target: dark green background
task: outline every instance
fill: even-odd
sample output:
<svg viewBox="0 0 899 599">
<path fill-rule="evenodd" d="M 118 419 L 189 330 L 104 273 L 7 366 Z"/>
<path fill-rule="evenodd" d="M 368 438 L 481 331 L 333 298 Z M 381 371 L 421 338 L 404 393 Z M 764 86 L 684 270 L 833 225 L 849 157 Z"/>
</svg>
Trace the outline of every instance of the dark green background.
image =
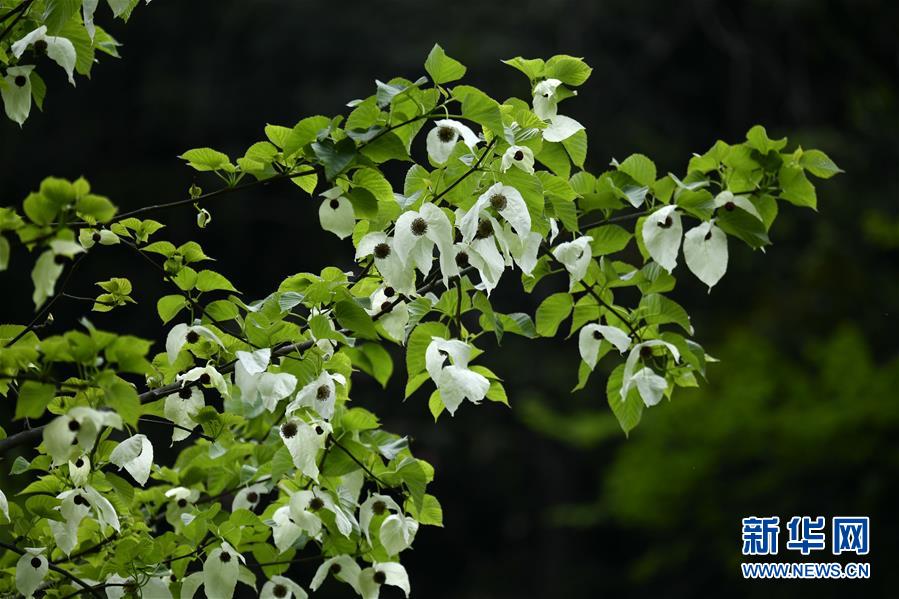
<svg viewBox="0 0 899 599">
<path fill-rule="evenodd" d="M 602 368 L 585 391 L 570 396 L 578 372 L 576 342 L 508 340 L 484 361 L 505 379 L 513 408 L 464 405 L 455 418 L 432 424 L 423 392 L 402 404 L 402 367 L 386 392 L 365 381 L 356 386 L 355 400 L 382 415 L 388 428 L 415 437 L 415 451 L 438 468 L 433 490 L 444 504 L 446 529 L 424 529 L 405 559 L 417 598 L 494 598 L 636 596 L 883 596 L 896 595 L 897 519 L 899 357 L 896 352 L 899 239 L 898 4 L 888 1 L 673 2 L 529 0 L 508 3 L 395 1 L 363 2 L 159 0 L 109 29 L 124 44 L 121 62 L 103 57 L 90 80 L 69 88 L 60 72 L 49 69 L 46 113 L 34 113 L 22 131 L 10 122 L 0 122 L 0 202 L 16 204 L 47 175 L 84 176 L 124 209 L 181 198 L 195 176 L 175 157 L 189 147 L 208 145 L 240 155 L 268 123 L 291 125 L 305 115 L 338 113 L 346 101 L 371 94 L 375 78 L 416 77 L 434 41 L 469 67 L 470 82 L 499 98 L 528 95 L 527 81 L 499 59 L 567 53 L 582 56 L 596 69 L 578 98 L 566 101 L 566 112 L 586 125 L 590 136 L 589 168 L 595 172 L 635 151 L 652 156 L 662 172 L 681 174 L 691 153 L 704 151 L 719 138 L 738 142 L 753 123 L 765 124 L 771 134 L 826 151 L 848 173 L 819 185 L 819 213 L 784 207 L 772 233 L 774 244 L 764 255 L 732 242 L 729 273 L 710 295 L 686 271 L 673 295 L 692 314 L 699 341 L 723 362 L 710 368 L 710 384 L 646 412 L 642 424 L 625 440 L 606 406 Z M 265 296 L 286 275 L 332 263 L 351 266 L 349 246 L 318 230 L 316 204 L 288 184 L 215 200 L 213 226 L 197 233 L 190 209 L 168 214 L 168 237 L 177 242 L 195 236 L 248 297 Z M 749 515 L 820 515 L 869 515 L 872 519 L 871 582 L 746 583 L 739 578 L 740 518 Z M 106 260 L 88 262 L 77 294 L 90 295 L 92 280 L 128 275 L 145 305 L 90 317 L 98 325 L 162 339 L 149 307 L 166 289 L 129 254 L 110 251 Z M 24 322 L 32 314 L 21 252 L 13 255 L 14 271 L 0 275 L 4 318 Z M 521 297 L 515 284 L 496 298 L 501 308 L 533 310 L 552 285 L 541 284 L 536 297 Z M 66 305 L 55 313 L 59 322 L 79 315 L 80 306 Z M 347 597 L 348 588 L 328 584 L 324 591 Z M 312 569 L 300 569 L 296 579 L 306 586 Z M 798 560 L 800 555 L 782 551 L 781 560 Z M 208 190 L 215 182 L 195 179 Z"/>
</svg>

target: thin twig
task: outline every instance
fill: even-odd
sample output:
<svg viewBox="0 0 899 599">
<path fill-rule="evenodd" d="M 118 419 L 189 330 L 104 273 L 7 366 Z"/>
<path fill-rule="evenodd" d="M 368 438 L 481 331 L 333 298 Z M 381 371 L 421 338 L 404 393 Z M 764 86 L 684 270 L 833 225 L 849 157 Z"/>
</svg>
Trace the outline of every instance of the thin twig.
<svg viewBox="0 0 899 599">
<path fill-rule="evenodd" d="M 80 585 L 83 589 L 99 599 L 101 599 L 101 597 L 92 586 L 76 576 L 47 559 L 48 568 L 53 571 L 61 574 L 70 579 L 71 581 Z M 20 555 L 25 555 L 27 552 L 13 545 L 0 541 L 0 546 L 8 550 L 16 553 Z"/>
</svg>

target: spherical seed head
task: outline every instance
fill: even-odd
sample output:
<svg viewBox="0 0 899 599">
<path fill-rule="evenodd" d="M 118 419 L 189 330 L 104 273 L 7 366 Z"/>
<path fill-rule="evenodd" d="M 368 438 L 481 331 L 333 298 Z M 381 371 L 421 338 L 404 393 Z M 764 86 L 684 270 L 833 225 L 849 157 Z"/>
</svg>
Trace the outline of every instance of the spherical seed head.
<svg viewBox="0 0 899 599">
<path fill-rule="evenodd" d="M 658 223 L 658 227 L 666 229 L 671 227 L 673 223 L 671 216 L 669 214 L 664 221 Z"/>
<path fill-rule="evenodd" d="M 322 499 L 318 497 L 313 497 L 309 504 L 310 510 L 314 511 L 318 511 L 324 507 L 324 503 Z"/>
<path fill-rule="evenodd" d="M 507 204 L 507 198 L 502 194 L 494 194 L 490 199 L 490 204 L 496 211 L 500 212 L 506 208 Z"/>
<path fill-rule="evenodd" d="M 379 259 L 386 259 L 390 255 L 391 251 L 390 247 L 387 243 L 383 243 L 383 242 L 376 245 L 374 249 L 374 256 Z"/>
<path fill-rule="evenodd" d="M 175 583 L 177 581 L 177 577 L 173 574 L 172 573 L 169 577 L 169 579 L 171 583 Z"/>
<path fill-rule="evenodd" d="M 600 340 L 603 338 L 601 333 L 598 330 L 594 330 L 592 334 L 593 338 L 596 340 Z"/>
<path fill-rule="evenodd" d="M 321 435 L 324 431 L 324 430 L 321 426 L 317 425 L 316 426 L 314 430 L 317 435 Z"/>
<path fill-rule="evenodd" d="M 73 432 L 79 431 L 80 427 L 80 423 L 76 420 L 70 420 L 68 424 L 68 429 Z"/>
<path fill-rule="evenodd" d="M 183 508 L 187 506 L 187 500 L 183 498 L 179 498 L 177 502 L 177 506 L 180 508 Z"/>
<path fill-rule="evenodd" d="M 38 557 L 33 557 L 30 562 L 31 566 L 36 569 L 40 567 L 41 567 L 42 563 L 41 559 Z"/>
<path fill-rule="evenodd" d="M 36 53 L 41 54 L 46 53 L 48 46 L 46 40 L 39 40 L 34 43 L 33 47 Z"/>
<path fill-rule="evenodd" d="M 283 437 L 287 438 L 291 438 L 297 434 L 298 430 L 297 424 L 293 422 L 289 422 L 281 425 L 281 433 Z"/>
<path fill-rule="evenodd" d="M 330 397 L 331 391 L 327 385 L 322 385 L 317 388 L 316 393 L 316 398 L 322 401 L 326 400 Z"/>
<path fill-rule="evenodd" d="M 379 500 L 375 502 L 372 506 L 372 510 L 376 515 L 380 515 L 384 513 L 387 507 L 385 502 Z"/>
<path fill-rule="evenodd" d="M 252 503 L 256 503 L 259 499 L 259 497 L 258 493 L 254 492 L 249 492 L 246 497 L 247 500 Z"/>
<path fill-rule="evenodd" d="M 80 468 L 83 467 L 84 463 L 84 461 L 82 458 L 78 458 L 74 464 L 76 468 Z"/>
<path fill-rule="evenodd" d="M 66 260 L 65 256 L 61 254 L 58 254 L 54 256 L 54 261 L 57 265 L 61 265 L 65 264 Z"/>
<path fill-rule="evenodd" d="M 381 571 L 376 571 L 373 576 L 373 581 L 379 585 L 383 585 L 386 581 L 386 574 Z"/>
<path fill-rule="evenodd" d="M 441 142 L 445 143 L 449 143 L 455 140 L 457 133 L 452 127 L 443 126 L 438 129 L 438 137 Z"/>
<path fill-rule="evenodd" d="M 224 563 L 226 563 L 230 562 L 232 558 L 231 557 L 230 553 L 226 552 L 222 552 L 219 556 L 220 561 Z"/>
<path fill-rule="evenodd" d="M 385 297 L 389 298 L 395 296 L 396 292 L 394 288 L 389 286 L 385 288 L 383 292 Z"/>
<path fill-rule="evenodd" d="M 337 563 L 332 563 L 329 569 L 330 573 L 333 575 L 340 573 L 341 569 L 341 565 Z"/>
<path fill-rule="evenodd" d="M 469 255 L 463 251 L 458 253 L 455 257 L 455 261 L 457 266 L 461 268 L 466 268 L 469 264 Z"/>
<path fill-rule="evenodd" d="M 652 348 L 648 346 L 643 346 L 640 350 L 640 356 L 643 358 L 648 358 L 652 356 Z"/>
<path fill-rule="evenodd" d="M 204 385 L 208 385 L 210 383 L 211 379 L 210 375 L 207 373 L 203 373 L 199 378 L 200 383 Z"/>
<path fill-rule="evenodd" d="M 191 389 L 187 387 L 184 387 L 179 390 L 178 394 L 180 398 L 185 400 L 189 399 L 192 395 L 192 393 Z"/>
<path fill-rule="evenodd" d="M 196 343 L 198 342 L 200 338 L 199 334 L 195 331 L 190 330 L 187 334 L 186 337 L 186 341 L 189 343 Z"/>
<path fill-rule="evenodd" d="M 284 585 L 278 584 L 273 588 L 273 596 L 280 598 L 287 596 L 287 589 Z"/>
<path fill-rule="evenodd" d="M 101 240 L 101 236 L 99 232 L 94 232 L 92 235 L 92 241 L 98 244 Z"/>
<path fill-rule="evenodd" d="M 728 211 L 733 211 L 735 207 L 735 206 L 734 202 L 730 201 L 729 201 L 724 204 L 724 208 Z"/>
<path fill-rule="evenodd" d="M 389 312 L 391 311 L 393 306 L 391 302 L 390 301 L 386 301 L 381 304 L 380 309 L 381 312 Z"/>
<path fill-rule="evenodd" d="M 479 239 L 485 239 L 490 237 L 493 233 L 493 229 L 492 225 L 490 221 L 486 219 L 480 219 L 478 224 L 476 238 Z"/>
<path fill-rule="evenodd" d="M 24 87 L 27 82 L 27 78 L 23 75 L 19 75 L 15 77 L 14 82 L 17 87 Z"/>
<path fill-rule="evenodd" d="M 417 217 L 411 222 L 410 228 L 413 234 L 417 236 L 421 236 L 425 234 L 428 229 L 428 225 L 426 221 L 421 217 Z"/>
<path fill-rule="evenodd" d="M 73 501 L 74 504 L 77 505 L 87 506 L 89 504 L 83 496 L 79 494 L 74 496 Z"/>
<path fill-rule="evenodd" d="M 519 161 L 523 160 L 524 156 L 524 154 L 522 150 L 517 150 L 514 154 L 513 156 L 514 160 Z"/>
<path fill-rule="evenodd" d="M 340 204 L 339 203 L 338 199 L 332 199 L 329 203 L 330 208 L 333 210 L 337 210 Z"/>
<path fill-rule="evenodd" d="M 710 240 L 712 236 L 712 233 L 710 229 L 709 232 L 705 235 L 704 240 Z"/>
</svg>

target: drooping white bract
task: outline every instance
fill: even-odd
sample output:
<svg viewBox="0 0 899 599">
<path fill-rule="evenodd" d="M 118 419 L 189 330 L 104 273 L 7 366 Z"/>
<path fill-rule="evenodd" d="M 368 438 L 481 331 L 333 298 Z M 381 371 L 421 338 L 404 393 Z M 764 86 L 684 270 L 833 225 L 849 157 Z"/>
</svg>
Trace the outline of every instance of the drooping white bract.
<svg viewBox="0 0 899 599">
<path fill-rule="evenodd" d="M 726 190 L 719 193 L 714 199 L 714 204 L 716 208 L 723 208 L 728 211 L 738 208 L 752 215 L 760 221 L 764 221 L 757 208 L 746 195 L 735 195 L 731 192 Z"/>
<path fill-rule="evenodd" d="M 365 235 L 359 242 L 356 253 L 356 261 L 373 254 L 375 265 L 387 284 L 394 288 L 398 293 L 409 295 L 415 293 L 415 273 L 414 268 L 407 268 L 403 259 L 395 248 L 395 240 L 389 237 L 383 232 L 375 232 Z"/>
<path fill-rule="evenodd" d="M 98 230 L 90 228 L 84 228 L 79 231 L 79 242 L 85 250 L 92 248 L 98 243 L 101 245 L 114 245 L 120 242 L 119 236 L 107 229 L 102 229 Z"/>
<path fill-rule="evenodd" d="M 668 205 L 657 210 L 647 217 L 644 222 L 642 228 L 643 241 L 647 251 L 656 262 L 670 274 L 675 267 L 683 233 L 681 218 L 674 205 Z"/>
<path fill-rule="evenodd" d="M 267 347 L 252 352 L 236 351 L 237 361 L 235 368 L 235 384 L 241 391 L 241 401 L 249 406 L 253 406 L 260 402 L 269 412 L 273 412 L 280 401 L 290 396 L 296 388 L 297 380 L 293 374 L 287 373 L 271 373 L 266 371 L 270 362 L 271 350 Z"/>
<path fill-rule="evenodd" d="M 16 566 L 15 579 L 16 589 L 27 599 L 32 599 L 34 593 L 42 584 L 49 570 L 47 558 L 42 555 L 46 548 L 42 547 L 38 548 L 28 547 L 18 560 Z"/>
<path fill-rule="evenodd" d="M 240 563 L 245 562 L 245 558 L 240 554 L 227 542 L 222 542 L 221 546 L 211 551 L 204 562 L 202 571 L 204 591 L 209 598 L 216 598 L 229 599 L 233 596 L 240 573 Z"/>
<path fill-rule="evenodd" d="M 264 584 L 260 592 L 259 599 L 307 599 L 308 595 L 299 585 L 284 576 L 274 575 Z"/>
<path fill-rule="evenodd" d="M 583 236 L 570 242 L 561 243 L 554 247 L 552 251 L 553 256 L 564 266 L 569 273 L 570 279 L 570 285 L 569 290 L 573 290 L 576 285 L 584 278 L 592 258 L 592 252 L 590 244 L 592 240 L 592 236 Z"/>
<path fill-rule="evenodd" d="M 184 387 L 178 392 L 166 396 L 164 404 L 164 417 L 182 428 L 172 428 L 172 443 L 182 440 L 188 437 L 197 424 L 192 418 L 205 406 L 204 393 L 197 387 Z"/>
<path fill-rule="evenodd" d="M 351 236 L 356 223 L 354 208 L 349 199 L 344 196 L 344 190 L 339 187 L 334 187 L 320 194 L 324 199 L 321 204 L 318 211 L 320 223 L 323 229 L 333 233 L 341 239 Z"/>
<path fill-rule="evenodd" d="M 254 510 L 258 504 L 262 495 L 268 494 L 268 487 L 263 483 L 257 483 L 241 489 L 236 493 L 232 503 L 232 512 L 241 509 Z"/>
<path fill-rule="evenodd" d="M 531 231 L 531 217 L 526 204 L 520 192 L 513 187 L 500 183 L 496 183 L 486 190 L 475 203 L 457 222 L 458 227 L 462 233 L 464 241 L 470 242 L 476 238 L 480 232 L 483 237 L 481 228 L 485 226 L 481 222 L 483 217 L 487 216 L 486 211 L 490 206 L 507 221 L 522 239 L 526 238 Z"/>
<path fill-rule="evenodd" d="M 91 463 L 87 453 L 74 459 L 74 461 L 70 459 L 68 462 L 69 472 L 69 477 L 73 484 L 77 487 L 83 486 L 88 481 L 91 470 Z"/>
<path fill-rule="evenodd" d="M 8 501 L 4 492 L 0 488 L 0 512 L 4 515 L 7 522 L 10 521 Z"/>
<path fill-rule="evenodd" d="M 46 55 L 64 69 L 68 77 L 69 82 L 74 86 L 75 82 L 73 77 L 76 60 L 76 53 L 74 45 L 69 39 L 64 37 L 47 35 L 47 26 L 42 25 L 11 45 L 10 49 L 15 58 L 19 59 L 28 47 L 39 42 L 45 43 Z"/>
<path fill-rule="evenodd" d="M 468 364 L 471 352 L 471 346 L 459 340 L 448 340 L 438 337 L 433 337 L 426 350 L 426 369 L 439 390 L 441 398 L 448 412 L 452 415 L 465 398 L 476 404 L 483 400 L 490 386 L 489 380 L 482 375 L 469 369 Z"/>
<path fill-rule="evenodd" d="M 559 89 L 562 83 L 560 80 L 551 78 L 538 83 L 533 89 L 533 103 L 534 113 L 540 118 L 550 124 L 542 131 L 544 140 L 551 142 L 562 142 L 584 128 L 580 123 L 569 117 L 558 114 Z"/>
<path fill-rule="evenodd" d="M 389 555 L 397 555 L 404 550 L 411 546 L 419 527 L 419 523 L 412 517 L 406 516 L 402 513 L 398 513 L 389 515 L 382 524 L 379 531 L 379 538 L 383 546 Z"/>
<path fill-rule="evenodd" d="M 83 519 L 93 512 L 94 518 L 102 530 L 104 526 L 108 526 L 117 531 L 121 530 L 118 517 L 111 503 L 89 484 L 82 488 L 64 491 L 56 496 L 61 502 L 58 508 L 63 521 L 48 520 L 53 535 L 59 548 L 68 556 L 78 543 L 78 529 Z"/>
<path fill-rule="evenodd" d="M 629 335 L 622 330 L 614 326 L 594 324 L 588 324 L 581 328 L 579 335 L 579 349 L 581 357 L 591 370 L 595 367 L 598 358 L 598 354 L 601 343 L 605 340 L 612 344 L 620 353 L 624 353 L 628 348 L 631 342 Z"/>
<path fill-rule="evenodd" d="M 111 453 L 109 459 L 111 463 L 121 468 L 125 468 L 138 484 L 144 486 L 149 476 L 153 461 L 154 452 L 152 444 L 145 434 L 137 434 L 120 443 Z"/>
<path fill-rule="evenodd" d="M 377 515 L 381 515 L 392 512 L 402 514 L 403 510 L 391 497 L 373 492 L 360 507 L 359 524 L 366 539 L 371 545 L 370 530 L 371 520 Z"/>
<path fill-rule="evenodd" d="M 92 449 L 98 435 L 104 426 L 108 426 L 118 429 L 122 427 L 121 417 L 113 412 L 107 411 L 101 411 L 82 406 L 78 406 L 71 409 L 67 414 L 59 416 L 49 423 L 43 430 L 43 441 L 47 452 L 51 457 L 54 466 L 64 463 L 74 454 L 79 455 Z"/>
<path fill-rule="evenodd" d="M 426 203 L 418 211 L 410 210 L 400 215 L 395 224 L 393 246 L 407 268 L 417 268 L 424 276 L 430 272 L 433 261 L 433 247 L 437 246 L 444 285 L 452 274 L 453 265 L 451 248 L 453 244 L 453 235 L 452 226 L 446 214 L 434 204 Z"/>
<path fill-rule="evenodd" d="M 407 572 L 401 564 L 396 562 L 375 563 L 359 573 L 359 585 L 361 593 L 363 599 L 378 599 L 381 587 L 384 583 L 402 589 L 407 598 L 411 590 Z"/>
<path fill-rule="evenodd" d="M 350 585 L 360 596 L 362 593 L 359 583 L 359 577 L 362 570 L 353 558 L 348 555 L 339 555 L 324 560 L 317 570 L 309 586 L 310 590 L 315 591 L 319 588 L 326 578 L 329 573 L 336 579 Z"/>
<path fill-rule="evenodd" d="M 217 390 L 224 399 L 230 399 L 230 393 L 227 382 L 222 374 L 211 364 L 203 367 L 195 367 L 183 374 L 178 376 L 176 380 L 181 383 L 183 388 L 189 384 L 198 381 L 203 385 L 211 386 Z"/>
<path fill-rule="evenodd" d="M 530 232 L 524 239 L 513 232 L 510 224 L 507 222 L 503 229 L 503 235 L 509 254 L 524 274 L 530 275 L 537 264 L 539 251 L 543 238 L 541 234 L 536 232 Z"/>
<path fill-rule="evenodd" d="M 282 506 L 275 511 L 272 516 L 272 539 L 279 553 L 283 553 L 291 548 L 297 540 L 303 534 L 303 530 L 294 522 L 291 515 L 291 511 L 289 506 Z"/>
<path fill-rule="evenodd" d="M 7 68 L 4 80 L 4 85 L 0 85 L 0 95 L 3 101 L 6 114 L 10 119 L 22 126 L 29 116 L 32 100 L 32 88 L 30 76 L 34 68 L 32 64 Z"/>
<path fill-rule="evenodd" d="M 477 135 L 467 126 L 457 121 L 449 119 L 435 121 L 435 126 L 428 134 L 426 138 L 426 146 L 429 157 L 434 164 L 441 165 L 446 163 L 460 138 L 472 152 L 480 141 Z"/>
<path fill-rule="evenodd" d="M 659 339 L 653 339 L 633 345 L 625 364 L 622 377 L 622 386 L 620 392 L 621 401 L 625 401 L 631 388 L 635 385 L 642 400 L 647 407 L 652 407 L 660 401 L 663 394 L 667 389 L 667 382 L 664 377 L 659 376 L 650 367 L 646 366 L 637 371 L 637 364 L 640 359 L 643 348 L 665 347 L 677 363 L 680 359 L 680 354 L 676 346 L 672 344 Z"/>
<path fill-rule="evenodd" d="M 181 323 L 172 328 L 167 337 L 166 342 L 166 350 L 169 363 L 173 364 L 176 360 L 183 346 L 189 342 L 194 343 L 198 341 L 203 336 L 224 349 L 224 345 L 215 333 L 206 327 L 199 324 L 189 325 Z"/>
<path fill-rule="evenodd" d="M 406 335 L 405 328 L 409 320 L 409 312 L 407 302 L 398 297 L 396 291 L 391 287 L 381 287 L 377 289 L 370 297 L 371 308 L 366 311 L 372 316 L 378 315 L 377 323 L 391 339 L 401 344 L 405 344 Z"/>
<path fill-rule="evenodd" d="M 323 420 L 314 422 L 310 424 L 298 418 L 290 418 L 279 427 L 279 434 L 284 444 L 287 448 L 294 464 L 304 475 L 314 480 L 318 479 L 319 472 L 317 462 L 318 452 L 323 449 L 326 440 L 332 429 L 329 423 Z"/>
<path fill-rule="evenodd" d="M 185 524 L 181 516 L 187 513 L 193 509 L 193 505 L 199 497 L 199 491 L 195 489 L 191 489 L 184 487 L 174 487 L 165 492 L 165 496 L 170 500 L 166 507 L 166 520 L 178 533 L 183 528 Z"/>
<path fill-rule="evenodd" d="M 512 145 L 504 153 L 501 160 L 501 169 L 504 173 L 514 166 L 529 174 L 534 174 L 534 165 L 535 161 L 533 151 L 529 148 L 525 146 Z"/>
<path fill-rule="evenodd" d="M 341 373 L 330 373 L 323 370 L 320 375 L 297 392 L 295 399 L 289 403 L 286 409 L 286 414 L 291 414 L 302 407 L 308 407 L 322 418 L 328 421 L 333 416 L 337 393 L 335 383 L 346 385 L 346 378 Z"/>
<path fill-rule="evenodd" d="M 300 490 L 291 494 L 288 506 L 289 513 L 293 524 L 311 537 L 317 537 L 322 527 L 322 521 L 318 514 L 319 510 L 323 507 L 323 499 L 322 506 L 313 509 L 313 502 L 316 498 L 316 493 L 311 490 Z"/>
<path fill-rule="evenodd" d="M 720 228 L 714 225 L 714 221 L 707 221 L 693 228 L 685 234 L 683 247 L 685 260 L 688 267 L 697 277 L 711 289 L 723 276 L 727 270 L 728 256 L 727 236 Z"/>
<path fill-rule="evenodd" d="M 134 582 L 133 578 L 129 577 L 123 577 L 117 574 L 109 575 L 104 583 L 108 585 L 105 590 L 107 599 L 122 599 L 125 595 L 125 584 Z"/>
<path fill-rule="evenodd" d="M 330 492 L 315 485 L 312 490 L 313 496 L 310 498 L 304 497 L 303 501 L 308 500 L 308 504 L 306 509 L 314 512 L 323 509 L 329 511 L 334 515 L 336 524 L 338 531 L 346 537 L 350 536 L 354 529 L 358 529 L 358 524 L 353 513 L 343 507 L 340 500 L 335 498 Z M 302 501 L 299 499 L 295 499 L 292 495 L 291 502 L 292 513 L 296 514 L 295 506 L 302 506 Z"/>
</svg>

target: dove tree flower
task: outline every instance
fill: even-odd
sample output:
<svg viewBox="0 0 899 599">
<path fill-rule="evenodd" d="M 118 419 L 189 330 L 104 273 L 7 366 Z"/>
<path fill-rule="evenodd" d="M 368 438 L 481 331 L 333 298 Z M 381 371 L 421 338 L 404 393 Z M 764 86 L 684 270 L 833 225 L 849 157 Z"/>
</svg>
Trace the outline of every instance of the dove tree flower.
<svg viewBox="0 0 899 599">
<path fill-rule="evenodd" d="M 453 232 L 451 223 L 445 213 L 432 203 L 424 203 L 418 211 L 413 210 L 407 211 L 400 215 L 396 222 L 393 247 L 408 268 L 413 267 L 419 270 L 423 275 L 427 275 L 432 268 L 434 247 L 436 246 L 439 252 L 440 266 L 444 282 L 455 272 L 451 247 L 453 243 Z"/>
<path fill-rule="evenodd" d="M 76 61 L 76 52 L 73 42 L 66 37 L 47 35 L 47 26 L 42 25 L 12 44 L 11 48 L 12 54 L 18 60 L 28 47 L 33 47 L 40 53 L 44 53 L 52 60 L 64 69 L 71 84 L 75 86 L 74 73 Z"/>
<path fill-rule="evenodd" d="M 301 586 L 284 576 L 274 575 L 267 581 L 263 585 L 259 595 L 260 599 L 307 599 L 308 595 Z"/>
<path fill-rule="evenodd" d="M 504 153 L 501 160 L 501 169 L 504 173 L 514 166 L 529 174 L 534 174 L 534 168 L 535 160 L 533 150 L 526 146 L 511 145 Z"/>
<path fill-rule="evenodd" d="M 482 221 L 488 208 L 492 208 L 511 225 L 520 238 L 526 238 L 531 231 L 531 217 L 526 204 L 520 192 L 513 187 L 497 183 L 490 187 L 482 194 L 471 208 L 459 219 L 458 226 L 462 233 L 464 240 L 470 242 L 479 235 L 484 236 Z"/>
<path fill-rule="evenodd" d="M 318 480 L 319 470 L 316 459 L 319 451 L 323 450 L 326 440 L 332 429 L 330 424 L 323 420 L 314 422 L 310 424 L 299 418 L 289 418 L 279 428 L 279 434 L 290 455 L 295 466 L 306 476 L 313 480 Z"/>
<path fill-rule="evenodd" d="M 472 370 L 468 366 L 472 349 L 468 344 L 459 340 L 448 340 L 434 336 L 426 350 L 427 371 L 437 386 L 443 405 L 452 416 L 465 399 L 476 404 L 483 400 L 490 386 L 489 380 L 483 375 Z"/>
<path fill-rule="evenodd" d="M 386 283 L 399 293 L 406 295 L 415 294 L 415 279 L 414 270 L 406 267 L 405 260 L 398 252 L 394 239 L 388 237 L 386 233 L 380 232 L 374 232 L 368 234 L 359 241 L 355 255 L 357 260 L 369 256 L 373 256 L 374 264 Z"/>
<path fill-rule="evenodd" d="M 411 589 L 407 572 L 399 562 L 383 562 L 375 563 L 370 567 L 363 569 L 359 575 L 359 583 L 360 593 L 363 599 L 378 599 L 381 588 L 385 584 L 400 588 L 408 598 Z"/>
<path fill-rule="evenodd" d="M 654 347 L 660 347 L 668 351 L 677 363 L 680 359 L 680 351 L 672 344 L 659 339 L 652 339 L 637 344 L 632 347 L 624 366 L 620 396 L 622 401 L 625 401 L 631 388 L 636 388 L 640 396 L 647 407 L 651 407 L 657 404 L 668 388 L 668 384 L 665 378 L 658 375 L 649 365 L 638 369 L 638 362 L 652 356 Z"/>
<path fill-rule="evenodd" d="M 334 413 L 337 395 L 336 384 L 346 385 L 346 379 L 342 374 L 323 371 L 319 376 L 307 384 L 297 392 L 295 398 L 286 408 L 286 413 L 291 414 L 302 407 L 309 408 L 325 420 L 330 420 Z"/>
<path fill-rule="evenodd" d="M 109 461 L 120 468 L 125 468 L 132 477 L 142 486 L 146 484 L 153 462 L 154 450 L 151 442 L 146 435 L 136 434 L 121 443 L 110 453 Z"/>
<path fill-rule="evenodd" d="M 271 348 L 263 348 L 252 352 L 236 351 L 237 361 L 235 368 L 235 385 L 241 390 L 241 401 L 249 406 L 252 414 L 252 407 L 259 404 L 270 412 L 275 410 L 279 402 L 291 396 L 295 391 L 297 384 L 296 376 L 290 373 L 274 373 L 266 371 L 270 365 L 271 355 Z"/>
<path fill-rule="evenodd" d="M 41 586 L 49 571 L 49 565 L 47 559 L 43 554 L 47 549 L 44 547 L 27 547 L 16 564 L 15 581 L 16 589 L 27 599 L 32 599 L 35 593 Z"/>
<path fill-rule="evenodd" d="M 627 350 L 631 343 L 630 336 L 624 331 L 614 326 L 595 324 L 589 324 L 580 328 L 578 344 L 581 357 L 591 370 L 595 367 L 598 359 L 601 345 L 606 342 L 617 349 L 622 354 Z"/>
<path fill-rule="evenodd" d="M 197 425 L 193 418 L 205 405 L 204 393 L 199 387 L 183 387 L 176 392 L 168 395 L 164 401 L 164 416 L 178 427 L 172 428 L 172 443 L 188 438 L 192 431 Z"/>
<path fill-rule="evenodd" d="M 318 213 L 321 226 L 325 230 L 333 233 L 342 240 L 351 235 L 356 223 L 355 211 L 351 202 L 344 194 L 344 190 L 339 187 L 334 187 L 321 194 L 324 199 L 320 205 Z"/>
<path fill-rule="evenodd" d="M 642 233 L 644 244 L 651 257 L 663 268 L 670 273 L 675 268 L 683 234 L 683 229 L 680 215 L 677 211 L 677 205 L 668 205 L 657 210 L 645 219 L 642 228 Z"/>
<path fill-rule="evenodd" d="M 43 441 L 48 453 L 52 457 L 54 466 L 65 462 L 74 454 L 79 454 L 91 450 L 99 434 L 104 427 L 122 428 L 122 418 L 117 414 L 110 411 L 103 411 L 81 406 L 77 406 L 68 411 L 65 415 L 55 418 L 43 431 Z"/>
<path fill-rule="evenodd" d="M 537 84 L 533 91 L 533 103 L 534 113 L 540 118 L 548 122 L 548 126 L 542 132 L 544 140 L 551 142 L 562 142 L 585 128 L 580 123 L 569 117 L 558 114 L 558 104 L 560 100 L 575 94 L 564 87 L 559 79 L 549 78 Z"/>
<path fill-rule="evenodd" d="M 195 344 L 204 338 L 223 348 L 224 346 L 220 339 L 213 331 L 206 327 L 199 324 L 190 325 L 183 323 L 173 326 L 168 335 L 166 341 L 166 350 L 169 362 L 174 363 L 185 344 Z"/>
<path fill-rule="evenodd" d="M 685 261 L 689 269 L 704 283 L 708 286 L 710 293 L 712 287 L 721 279 L 727 270 L 728 254 L 727 237 L 723 230 L 716 226 L 712 220 L 702 223 L 688 231 L 684 236 L 683 248 Z"/>
<path fill-rule="evenodd" d="M 34 69 L 34 65 L 23 65 L 7 68 L 3 83 L 0 87 L 0 96 L 3 100 L 5 112 L 7 117 L 21 126 L 29 117 L 32 101 L 32 90 L 31 75 Z"/>
<path fill-rule="evenodd" d="M 569 274 L 569 290 L 573 290 L 578 283 L 583 279 L 592 260 L 591 247 L 590 243 L 592 240 L 592 236 L 582 236 L 572 241 L 560 243 L 553 248 L 552 253 L 555 258 L 565 267 Z"/>
<path fill-rule="evenodd" d="M 360 577 L 362 570 L 354 558 L 348 555 L 338 555 L 325 559 L 316 571 L 310 583 L 309 588 L 314 592 L 323 584 L 329 574 L 334 578 L 351 586 L 356 593 L 362 595 L 362 589 L 360 583 Z"/>
<path fill-rule="evenodd" d="M 448 160 L 458 141 L 462 141 L 473 152 L 481 139 L 467 126 L 457 121 L 449 119 L 435 121 L 433 129 L 429 131 L 426 140 L 427 152 L 432 162 L 437 165 L 444 165 Z"/>
</svg>

